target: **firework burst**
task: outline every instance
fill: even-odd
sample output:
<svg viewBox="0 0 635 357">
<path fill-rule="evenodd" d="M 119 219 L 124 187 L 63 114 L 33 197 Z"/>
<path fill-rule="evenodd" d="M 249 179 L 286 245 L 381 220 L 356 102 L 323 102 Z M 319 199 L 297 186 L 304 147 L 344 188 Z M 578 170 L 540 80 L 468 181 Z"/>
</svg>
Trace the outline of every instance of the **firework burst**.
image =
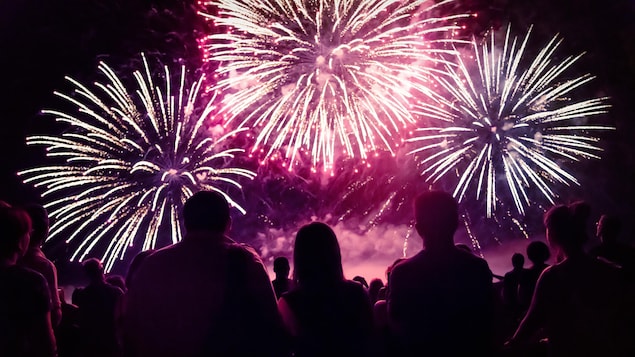
<svg viewBox="0 0 635 357">
<path fill-rule="evenodd" d="M 222 193 L 232 205 L 244 213 L 244 209 L 222 190 L 223 186 L 241 188 L 238 178 L 253 179 L 256 175 L 250 170 L 229 166 L 230 160 L 243 149 L 225 147 L 227 140 L 239 131 L 224 132 L 220 125 L 213 127 L 214 99 L 202 104 L 201 88 L 203 76 L 187 87 L 185 67 L 174 87 L 168 67 L 164 68 L 164 81 L 156 85 L 144 56 L 144 71 L 135 71 L 136 87 L 134 93 L 130 93 L 121 80 L 109 66 L 101 62 L 99 69 L 108 80 L 104 83 L 95 83 L 93 90 L 68 77 L 74 88 L 73 94 L 54 93 L 77 109 L 74 114 L 49 109 L 42 112 L 70 126 L 71 130 L 59 136 L 32 136 L 27 138 L 27 145 L 46 145 L 48 157 L 65 158 L 61 164 L 28 169 L 19 173 L 27 182 L 46 189 L 42 195 L 49 200 L 47 205 L 54 220 L 49 238 L 62 237 L 68 242 L 79 241 L 70 260 L 82 259 L 97 248 L 104 249 L 102 259 L 109 271 L 118 258 L 122 260 L 127 249 L 140 244 L 142 250 L 155 249 L 160 234 L 167 235 L 166 241 L 170 243 L 180 241 L 182 233 L 180 210 L 186 198 L 200 190 L 213 190 Z"/>
<path fill-rule="evenodd" d="M 528 191 L 537 191 L 553 205 L 556 195 L 551 184 L 580 184 L 572 172 L 559 163 L 589 158 L 599 158 L 598 138 L 588 134 L 613 128 L 606 126 L 588 124 L 590 117 L 605 113 L 610 106 L 605 98 L 595 98 L 578 101 L 570 98 L 571 94 L 595 78 L 587 74 L 564 80 L 561 76 L 583 55 L 571 56 L 559 61 L 553 56 L 562 41 L 556 34 L 532 59 L 526 52 L 530 32 L 521 40 L 510 35 L 509 26 L 506 31 L 502 48 L 496 46 L 494 33 L 482 44 L 472 43 L 471 50 L 458 57 L 458 67 L 446 66 L 447 76 L 437 76 L 437 82 L 447 95 L 433 103 L 421 104 L 417 110 L 424 118 L 442 125 L 417 129 L 416 135 L 407 141 L 419 145 L 409 153 L 422 157 L 423 176 L 432 183 L 457 171 L 459 180 L 454 187 L 454 195 L 460 200 L 470 197 L 485 201 L 487 217 L 491 217 L 498 206 L 510 195 L 518 213 L 523 214 L 532 201 Z"/>
<path fill-rule="evenodd" d="M 414 121 L 409 105 L 414 93 L 431 95 L 428 85 L 432 67 L 444 61 L 439 55 L 450 53 L 446 45 L 452 42 L 451 33 L 459 28 L 454 22 L 469 15 L 441 15 L 441 10 L 453 0 L 436 3 L 429 0 L 396 1 L 392 0 L 215 0 L 203 2 L 207 12 L 201 13 L 227 32 L 209 35 L 201 40 L 206 60 L 218 65 L 216 87 L 230 93 L 224 97 L 224 113 L 229 121 L 239 121 L 240 125 L 255 128 L 258 132 L 253 150 L 262 150 L 269 159 L 279 157 L 292 169 L 299 156 L 308 155 L 314 167 L 321 166 L 325 171 L 332 169 L 335 158 L 341 154 L 366 159 L 369 153 L 378 150 L 393 151 L 401 142 L 401 131 Z"/>
</svg>

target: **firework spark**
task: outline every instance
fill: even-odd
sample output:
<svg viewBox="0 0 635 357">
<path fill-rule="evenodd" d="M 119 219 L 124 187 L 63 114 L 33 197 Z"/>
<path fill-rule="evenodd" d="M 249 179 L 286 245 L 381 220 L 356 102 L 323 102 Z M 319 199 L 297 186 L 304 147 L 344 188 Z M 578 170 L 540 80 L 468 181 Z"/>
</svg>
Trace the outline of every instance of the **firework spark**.
<svg viewBox="0 0 635 357">
<path fill-rule="evenodd" d="M 565 161 L 577 161 L 583 158 L 599 158 L 598 138 L 588 134 L 613 127 L 588 124 L 589 118 L 606 112 L 610 106 L 604 97 L 578 101 L 568 97 L 595 77 L 588 74 L 568 79 L 560 78 L 583 55 L 571 56 L 559 61 L 553 56 L 562 41 L 556 34 L 532 59 L 526 52 L 530 29 L 522 41 L 511 35 L 508 26 L 502 48 L 496 47 L 494 32 L 489 40 L 480 45 L 474 40 L 469 55 L 458 56 L 458 67 L 446 66 L 447 76 L 437 76 L 437 83 L 448 95 L 434 103 L 421 104 L 417 112 L 427 119 L 441 123 L 439 127 L 423 127 L 417 130 L 418 134 L 407 141 L 420 145 L 409 153 L 422 157 L 423 176 L 432 183 L 451 173 L 458 172 L 458 182 L 454 189 L 454 196 L 462 201 L 473 189 L 476 200 L 485 199 L 487 217 L 491 217 L 502 197 L 510 193 L 518 213 L 523 214 L 531 202 L 528 190 L 537 189 L 551 204 L 556 195 L 550 184 L 579 184 L 574 175 L 558 163 Z"/>
<path fill-rule="evenodd" d="M 27 182 L 46 189 L 42 196 L 49 199 L 47 206 L 55 222 L 51 228 L 50 240 L 61 235 L 68 242 L 80 240 L 71 258 L 81 260 L 98 247 L 105 247 L 102 259 L 109 271 L 118 258 L 123 259 L 127 249 L 141 243 L 141 250 L 155 249 L 160 232 L 166 232 L 174 243 L 181 239 L 180 209 L 186 198 L 200 190 L 213 190 L 222 193 L 232 205 L 244 213 L 244 209 L 222 190 L 223 186 L 241 188 L 238 178 L 254 179 L 255 173 L 246 169 L 229 166 L 229 161 L 243 149 L 224 147 L 226 141 L 241 130 L 224 133 L 221 126 L 214 127 L 217 133 L 208 133 L 215 108 L 213 99 L 200 107 L 203 76 L 186 87 L 186 69 L 182 67 L 178 83 L 174 87 L 168 67 L 164 67 L 165 82 L 155 84 L 145 57 L 143 57 L 145 73 L 134 71 L 136 82 L 135 95 L 131 94 L 122 81 L 108 65 L 101 63 L 98 68 L 108 80 L 104 83 L 95 83 L 92 90 L 73 79 L 67 78 L 74 86 L 73 94 L 54 93 L 78 109 L 74 114 L 49 109 L 43 112 L 70 126 L 71 130 L 59 136 L 32 136 L 27 138 L 27 145 L 46 145 L 48 156 L 66 159 L 61 164 L 28 169 L 19 173 Z"/>
<path fill-rule="evenodd" d="M 253 150 L 263 150 L 267 159 L 276 158 L 281 154 L 290 171 L 300 155 L 310 155 L 313 167 L 320 165 L 325 171 L 332 169 L 335 158 L 338 154 L 366 159 L 369 153 L 378 150 L 393 151 L 401 142 L 401 131 L 414 121 L 409 105 L 414 93 L 431 95 L 428 85 L 432 67 L 444 61 L 440 55 L 453 52 L 446 46 L 454 41 L 450 34 L 460 28 L 454 22 L 469 15 L 440 15 L 441 9 L 453 1 L 412 0 L 400 2 L 391 0 L 213 0 L 204 2 L 206 9 L 202 14 L 213 21 L 218 27 L 227 29 L 227 33 L 211 34 L 200 41 L 206 52 L 205 59 L 218 64 L 216 88 L 234 92 L 224 97 L 224 113 L 229 121 L 240 120 L 240 127 L 247 126 L 257 129 L 258 133 Z M 217 9 L 218 15 L 208 14 Z"/>
</svg>

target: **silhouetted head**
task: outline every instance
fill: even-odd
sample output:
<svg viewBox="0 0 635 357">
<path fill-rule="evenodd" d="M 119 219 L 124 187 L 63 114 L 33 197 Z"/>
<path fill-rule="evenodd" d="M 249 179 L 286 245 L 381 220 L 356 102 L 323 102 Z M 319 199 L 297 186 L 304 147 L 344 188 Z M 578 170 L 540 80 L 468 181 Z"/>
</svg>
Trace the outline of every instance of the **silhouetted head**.
<svg viewBox="0 0 635 357">
<path fill-rule="evenodd" d="M 612 243 L 616 242 L 618 237 L 621 230 L 621 222 L 618 217 L 611 215 L 603 214 L 597 223 L 597 230 L 596 235 L 600 238 L 603 243 Z"/>
<path fill-rule="evenodd" d="M 199 191 L 186 201 L 183 208 L 183 215 L 186 232 L 201 231 L 208 231 L 216 233 L 225 233 L 229 227 L 231 221 L 229 204 L 223 195 L 214 191 Z"/>
<path fill-rule="evenodd" d="M 384 287 L 384 284 L 382 280 L 377 278 L 375 278 L 370 281 L 368 291 L 370 299 L 371 297 L 371 302 L 374 303 L 378 298 L 379 293 L 380 289 Z"/>
<path fill-rule="evenodd" d="M 522 269 L 524 265 L 525 260 L 524 256 L 520 253 L 514 253 L 512 256 L 512 264 L 515 270 L 516 269 Z"/>
<path fill-rule="evenodd" d="M 108 275 L 106 278 L 106 282 L 111 285 L 117 287 L 119 287 L 124 293 L 127 289 L 124 278 L 120 275 Z"/>
<path fill-rule="evenodd" d="M 340 248 L 335 233 L 327 224 L 319 222 L 313 222 L 300 228 L 296 236 L 294 250 L 294 276 L 299 285 L 322 285 L 334 283 L 344 279 L 341 258 Z"/>
<path fill-rule="evenodd" d="M 23 207 L 29 215 L 32 221 L 32 230 L 30 242 L 30 247 L 39 247 L 43 244 L 45 240 L 48 235 L 49 229 L 49 218 L 47 210 L 41 204 L 32 203 Z"/>
<path fill-rule="evenodd" d="M 289 273 L 290 271 L 290 267 L 289 260 L 285 257 L 278 257 L 274 259 L 273 268 L 274 271 L 277 277 L 284 278 L 288 278 Z"/>
<path fill-rule="evenodd" d="M 452 195 L 448 193 L 440 191 L 430 191 L 422 194 L 417 197 L 415 203 L 415 227 L 422 238 L 426 249 L 435 249 L 442 247 L 454 246 L 453 236 L 458 226 L 458 204 Z"/>
<path fill-rule="evenodd" d="M 366 288 L 370 287 L 369 286 L 365 278 L 361 276 L 355 276 L 352 280 L 357 282 L 359 283 Z"/>
<path fill-rule="evenodd" d="M 386 272 L 385 271 L 387 281 L 390 281 L 390 275 L 395 266 L 399 264 L 401 262 L 407 259 L 405 258 L 398 258 L 389 266 L 387 267 Z"/>
<path fill-rule="evenodd" d="M 542 265 L 550 258 L 551 254 L 548 245 L 541 241 L 533 241 L 527 246 L 526 253 L 529 260 L 535 265 Z"/>
<path fill-rule="evenodd" d="M 586 242 L 588 238 L 586 231 L 586 224 L 590 214 L 590 205 L 580 201 L 567 205 L 561 205 L 555 206 L 545 213 L 544 222 L 546 229 L 546 234 L 548 242 L 553 246 L 562 250 L 568 256 L 572 254 L 583 252 L 583 246 Z"/>
<path fill-rule="evenodd" d="M 104 271 L 102 263 L 99 259 L 95 258 L 90 258 L 82 262 L 83 269 L 91 283 L 94 282 L 100 282 L 105 281 L 104 276 Z"/>
<path fill-rule="evenodd" d="M 32 229 L 31 220 L 27 212 L 20 208 L 8 207 L 0 207 L 0 259 L 5 259 L 18 258 L 23 256 L 27 249 L 29 244 L 29 236 Z"/>
</svg>

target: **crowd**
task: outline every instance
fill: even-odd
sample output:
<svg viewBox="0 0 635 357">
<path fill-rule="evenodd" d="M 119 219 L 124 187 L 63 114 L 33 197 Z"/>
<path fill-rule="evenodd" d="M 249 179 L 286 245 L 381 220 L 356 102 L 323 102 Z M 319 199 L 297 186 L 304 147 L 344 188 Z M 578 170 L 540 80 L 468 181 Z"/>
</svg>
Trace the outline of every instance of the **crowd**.
<svg viewBox="0 0 635 357">
<path fill-rule="evenodd" d="M 606 214 L 598 221 L 597 234 L 602 244 L 586 252 L 590 207 L 583 202 L 554 206 L 543 215 L 548 245 L 539 241 L 529 242 L 525 253 L 532 266 L 525 268 L 525 256 L 519 252 L 512 256 L 513 269 L 502 277 L 493 275 L 486 261 L 471 252 L 469 247 L 453 243 L 459 220 L 457 200 L 445 192 L 429 191 L 417 197 L 414 205 L 415 227 L 425 247 L 413 257 L 399 259 L 386 269 L 386 281 L 376 278 L 367 283 L 363 277 L 346 280 L 338 240 L 333 230 L 326 223 L 314 222 L 299 228 L 294 242 L 292 275 L 288 259 L 281 257 L 274 259 L 275 280 L 271 281 L 259 256 L 250 246 L 233 241 L 227 234 L 231 226 L 230 209 L 222 194 L 202 190 L 187 200 L 182 210 L 186 234 L 182 242 L 154 251 L 141 252 L 131 263 L 126 277 L 106 276 L 100 260 L 91 257 L 82 263 L 89 285 L 74 290 L 69 304 L 58 287 L 55 267 L 40 250 L 48 232 L 48 216 L 40 205 L 16 207 L 0 202 L 0 356 L 110 356 L 440 356 L 635 356 L 635 308 L 633 274 L 635 259 L 631 247 L 619 242 L 620 221 Z M 547 264 L 552 254 L 556 263 Z"/>
</svg>

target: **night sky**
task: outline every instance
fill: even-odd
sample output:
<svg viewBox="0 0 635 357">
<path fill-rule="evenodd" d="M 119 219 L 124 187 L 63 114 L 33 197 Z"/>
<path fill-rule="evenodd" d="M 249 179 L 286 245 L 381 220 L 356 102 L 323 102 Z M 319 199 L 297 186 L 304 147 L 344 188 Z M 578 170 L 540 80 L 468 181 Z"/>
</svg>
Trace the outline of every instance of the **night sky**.
<svg viewBox="0 0 635 357">
<path fill-rule="evenodd" d="M 96 79 L 98 61 L 105 60 L 113 67 L 125 67 L 143 51 L 167 63 L 178 62 L 194 67 L 201 65 L 195 37 L 208 26 L 195 14 L 194 1 L 106 0 L 93 2 L 86 0 L 28 0 L 12 1 L 0 1 L 0 108 L 1 132 L 0 199 L 13 203 L 38 200 L 38 192 L 20 183 L 15 171 L 44 163 L 44 153 L 41 147 L 27 148 L 24 143 L 27 135 L 59 130 L 49 119 L 38 114 L 41 109 L 59 106 L 59 101 L 52 92 L 69 88 L 63 78 L 66 74 L 88 84 Z M 574 71 L 594 73 L 598 78 L 586 88 L 588 96 L 610 96 L 613 107 L 604 122 L 617 126 L 617 131 L 602 135 L 605 152 L 601 161 L 584 161 L 574 170 L 581 182 L 581 187 L 572 187 L 562 201 L 579 198 L 591 201 L 596 214 L 607 212 L 618 214 L 627 222 L 634 218 L 635 179 L 635 0 L 532 0 L 469 0 L 459 2 L 462 7 L 479 13 L 478 21 L 471 25 L 477 35 L 490 25 L 501 26 L 511 21 L 516 29 L 524 29 L 534 23 L 533 38 L 539 43 L 559 32 L 565 41 L 559 53 L 572 54 L 587 52 Z M 635 236 L 635 229 L 627 227 L 625 235 Z"/>
</svg>

